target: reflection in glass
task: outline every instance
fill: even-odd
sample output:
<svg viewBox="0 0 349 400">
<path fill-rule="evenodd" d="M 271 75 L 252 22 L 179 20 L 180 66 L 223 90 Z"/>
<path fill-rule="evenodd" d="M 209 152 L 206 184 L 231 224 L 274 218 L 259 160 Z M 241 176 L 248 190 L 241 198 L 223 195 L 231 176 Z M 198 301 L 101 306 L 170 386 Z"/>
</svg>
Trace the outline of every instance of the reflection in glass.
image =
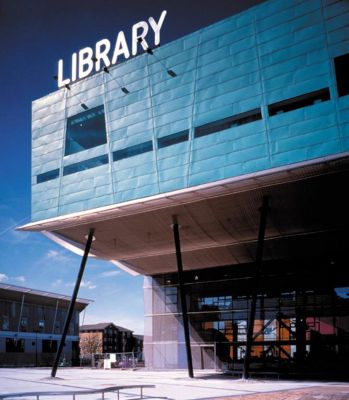
<svg viewBox="0 0 349 400">
<path fill-rule="evenodd" d="M 69 155 L 107 143 L 105 123 L 104 106 L 99 106 L 78 114 L 67 119 L 66 141 L 65 148 L 65 155 Z"/>
</svg>

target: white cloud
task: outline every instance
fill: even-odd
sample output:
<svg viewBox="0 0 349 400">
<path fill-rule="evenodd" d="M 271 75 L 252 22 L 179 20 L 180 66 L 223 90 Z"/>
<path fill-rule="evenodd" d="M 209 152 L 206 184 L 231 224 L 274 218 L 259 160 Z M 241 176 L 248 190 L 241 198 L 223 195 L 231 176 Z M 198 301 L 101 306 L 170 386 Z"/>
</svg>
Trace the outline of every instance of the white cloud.
<svg viewBox="0 0 349 400">
<path fill-rule="evenodd" d="M 43 254 L 35 261 L 35 265 L 38 267 L 48 266 L 48 265 L 52 267 L 57 265 L 58 264 L 66 266 L 68 263 L 72 262 L 72 257 L 64 250 L 62 251 L 53 249 L 49 249 Z"/>
<path fill-rule="evenodd" d="M 56 287 L 61 285 L 63 281 L 61 280 L 63 279 L 56 279 L 55 281 L 51 283 L 51 286 Z"/>
<path fill-rule="evenodd" d="M 96 288 L 97 286 L 90 281 L 86 281 L 82 280 L 80 286 L 80 287 L 89 289 L 91 290 Z M 66 287 L 74 287 L 76 283 L 70 282 L 65 284 Z"/>
<path fill-rule="evenodd" d="M 51 258 L 56 257 L 59 253 L 58 251 L 54 250 L 49 250 L 47 254 L 47 258 Z"/>
<path fill-rule="evenodd" d="M 50 249 L 46 254 L 45 258 L 51 260 L 59 262 L 67 262 L 69 259 L 69 257 L 65 254 L 62 252 L 55 250 Z"/>
<path fill-rule="evenodd" d="M 21 231 L 17 231 L 14 229 L 12 229 L 9 233 L 10 238 L 13 243 L 17 243 L 25 241 L 29 238 L 30 232 Z"/>
<path fill-rule="evenodd" d="M 94 289 L 98 286 L 94 285 L 91 281 L 81 281 L 81 287 L 84 287 L 88 289 Z"/>
<path fill-rule="evenodd" d="M 9 276 L 3 273 L 0 273 L 0 282 L 4 282 L 9 280 L 11 281 L 15 281 L 20 283 L 24 283 L 26 280 L 26 278 L 25 277 L 21 275 L 22 276 Z"/>
<path fill-rule="evenodd" d="M 101 273 L 100 276 L 103 277 L 111 277 L 116 276 L 120 274 L 120 271 L 116 270 L 109 270 L 111 271 L 106 271 Z"/>
</svg>

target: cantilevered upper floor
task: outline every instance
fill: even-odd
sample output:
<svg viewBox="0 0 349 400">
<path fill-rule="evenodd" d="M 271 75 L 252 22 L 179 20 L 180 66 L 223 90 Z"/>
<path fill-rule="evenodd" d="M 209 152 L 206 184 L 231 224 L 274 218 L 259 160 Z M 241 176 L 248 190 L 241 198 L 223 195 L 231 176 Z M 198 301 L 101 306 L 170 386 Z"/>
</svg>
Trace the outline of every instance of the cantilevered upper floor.
<svg viewBox="0 0 349 400">
<path fill-rule="evenodd" d="M 172 214 L 180 215 L 185 262 L 189 269 L 251 261 L 258 224 L 258 208 L 262 194 L 274 195 L 274 227 L 267 233 L 274 238 L 330 230 L 343 224 L 341 210 L 343 179 L 347 176 L 349 147 L 349 2 L 342 0 L 270 0 L 220 22 L 100 72 L 33 102 L 32 149 L 32 222 L 23 229 L 48 231 L 70 248 L 82 247 L 90 227 L 96 228 L 96 239 L 92 247 L 93 254 L 104 259 L 121 260 L 139 272 L 169 271 L 174 269 L 175 261 L 170 228 Z M 329 197 L 334 215 L 321 219 L 315 212 L 326 206 Z M 282 257 L 287 246 L 281 244 L 271 257 Z"/>
<path fill-rule="evenodd" d="M 317 0 L 272 0 L 153 50 L 153 54 L 146 53 L 91 76 L 33 102 L 32 129 L 32 220 L 37 221 L 164 193 L 318 158 L 347 152 L 349 148 L 349 26 L 349 5 L 347 1 Z M 172 77 L 167 70 L 176 73 Z"/>
</svg>

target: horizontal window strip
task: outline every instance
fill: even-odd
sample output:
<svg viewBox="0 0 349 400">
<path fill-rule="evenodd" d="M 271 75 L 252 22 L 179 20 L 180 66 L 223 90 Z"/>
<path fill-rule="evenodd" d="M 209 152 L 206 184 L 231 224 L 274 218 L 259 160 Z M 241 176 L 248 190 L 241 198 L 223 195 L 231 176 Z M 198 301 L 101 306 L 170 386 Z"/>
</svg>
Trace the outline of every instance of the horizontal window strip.
<svg viewBox="0 0 349 400">
<path fill-rule="evenodd" d="M 330 99 L 330 93 L 328 88 L 324 88 L 319 90 L 288 99 L 278 102 L 269 105 L 268 108 L 269 116 L 272 116 L 291 111 L 316 104 Z"/>
<path fill-rule="evenodd" d="M 108 155 L 104 155 L 100 156 L 69 165 L 65 166 L 63 170 L 63 175 L 68 175 L 86 170 L 100 166 L 107 164 L 108 164 Z"/>
<path fill-rule="evenodd" d="M 189 136 L 189 130 L 185 130 L 180 132 L 165 136 L 158 139 L 158 148 L 162 148 L 177 144 L 188 140 Z"/>
<path fill-rule="evenodd" d="M 57 179 L 59 176 L 59 169 L 56 169 L 37 175 L 37 183 L 42 183 L 51 180 Z"/>
<path fill-rule="evenodd" d="M 113 161 L 118 161 L 127 158 L 142 154 L 153 150 L 153 146 L 152 141 L 148 141 L 143 143 L 128 147 L 121 150 L 114 151 L 113 154 Z"/>
<path fill-rule="evenodd" d="M 262 119 L 261 110 L 258 108 L 232 116 L 219 120 L 200 126 L 195 128 L 194 137 L 197 138 L 228 129 L 232 127 L 243 125 L 252 122 Z"/>
</svg>

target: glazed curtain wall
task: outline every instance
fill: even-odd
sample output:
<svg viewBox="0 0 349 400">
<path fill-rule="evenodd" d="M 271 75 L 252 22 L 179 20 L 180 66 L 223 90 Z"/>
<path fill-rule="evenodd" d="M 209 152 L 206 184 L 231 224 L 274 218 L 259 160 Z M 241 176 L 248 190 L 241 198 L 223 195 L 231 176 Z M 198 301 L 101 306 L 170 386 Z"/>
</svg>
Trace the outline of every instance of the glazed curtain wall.
<svg viewBox="0 0 349 400">
<path fill-rule="evenodd" d="M 294 265 L 284 262 L 268 263 L 263 273 L 261 288 L 258 298 L 256 319 L 254 327 L 255 340 L 252 349 L 253 369 L 273 369 L 287 372 L 298 371 L 300 367 L 318 370 L 329 364 L 336 369 L 344 365 L 349 355 L 349 276 L 341 274 L 341 266 L 324 265 L 320 260 L 318 264 L 305 264 L 298 261 Z M 252 288 L 251 269 L 247 266 L 232 266 L 186 273 L 187 302 L 189 311 L 191 342 L 195 368 L 233 368 L 242 363 L 245 351 L 247 325 Z M 145 277 L 144 291 L 145 299 L 145 357 L 147 365 L 154 368 L 186 368 L 186 363 L 183 328 L 177 306 L 178 298 L 178 289 L 175 274 Z M 331 268 L 331 276 L 327 268 Z"/>
</svg>

